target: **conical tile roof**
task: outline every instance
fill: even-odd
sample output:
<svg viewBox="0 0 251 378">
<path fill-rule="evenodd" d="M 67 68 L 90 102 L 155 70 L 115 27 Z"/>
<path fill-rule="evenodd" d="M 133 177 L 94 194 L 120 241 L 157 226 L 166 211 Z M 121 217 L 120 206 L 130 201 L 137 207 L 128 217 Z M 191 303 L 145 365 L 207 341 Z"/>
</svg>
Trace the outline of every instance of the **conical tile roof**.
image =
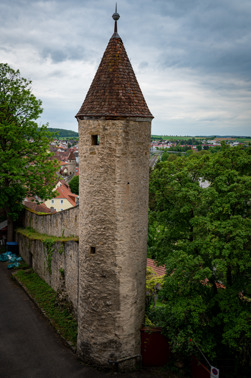
<svg viewBox="0 0 251 378">
<path fill-rule="evenodd" d="M 111 38 L 104 53 L 103 57 L 97 71 L 83 104 L 76 116 L 77 118 L 88 117 L 103 117 L 110 118 L 123 117 L 133 117 L 154 118 L 149 110 L 142 93 L 133 70 L 122 41 L 116 31 Z"/>
</svg>

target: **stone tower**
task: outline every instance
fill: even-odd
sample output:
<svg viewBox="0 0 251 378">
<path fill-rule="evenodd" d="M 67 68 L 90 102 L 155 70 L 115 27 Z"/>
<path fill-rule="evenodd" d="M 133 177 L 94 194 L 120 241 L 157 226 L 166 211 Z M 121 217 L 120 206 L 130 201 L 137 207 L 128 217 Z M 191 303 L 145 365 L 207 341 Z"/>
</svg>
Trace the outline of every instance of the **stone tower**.
<svg viewBox="0 0 251 378">
<path fill-rule="evenodd" d="M 109 42 L 87 95 L 76 117 L 79 125 L 80 211 L 79 272 L 78 335 L 78 351 L 85 361 L 105 367 L 112 362 L 130 357 L 132 362 L 134 357 L 140 354 L 140 329 L 144 320 L 148 213 L 148 187 L 151 121 L 153 117 L 146 104 L 121 39 L 117 31 L 118 14 L 116 10 L 113 16 L 115 23 L 114 33 Z"/>
</svg>

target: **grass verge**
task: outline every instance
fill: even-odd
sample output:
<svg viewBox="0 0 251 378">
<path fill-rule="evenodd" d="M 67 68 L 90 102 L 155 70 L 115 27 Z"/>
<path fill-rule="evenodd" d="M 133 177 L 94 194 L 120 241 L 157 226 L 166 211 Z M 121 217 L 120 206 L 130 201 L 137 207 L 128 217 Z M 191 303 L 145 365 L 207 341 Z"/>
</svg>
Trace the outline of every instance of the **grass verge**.
<svg viewBox="0 0 251 378">
<path fill-rule="evenodd" d="M 73 235 L 68 237 L 62 236 L 61 237 L 51 236 L 44 234 L 39 233 L 33 229 L 29 227 L 25 228 L 20 228 L 16 229 L 16 232 L 25 236 L 30 239 L 35 240 L 45 241 L 49 239 L 50 240 L 54 242 L 61 242 L 74 241 L 78 241 L 79 239 L 78 237 Z"/>
<path fill-rule="evenodd" d="M 57 293 L 44 281 L 31 269 L 27 270 L 19 270 L 12 274 L 17 280 L 26 290 L 31 297 L 50 321 L 53 326 L 56 330 L 70 345 L 75 350 L 77 339 L 77 322 L 74 316 L 67 303 L 59 303 Z"/>
</svg>

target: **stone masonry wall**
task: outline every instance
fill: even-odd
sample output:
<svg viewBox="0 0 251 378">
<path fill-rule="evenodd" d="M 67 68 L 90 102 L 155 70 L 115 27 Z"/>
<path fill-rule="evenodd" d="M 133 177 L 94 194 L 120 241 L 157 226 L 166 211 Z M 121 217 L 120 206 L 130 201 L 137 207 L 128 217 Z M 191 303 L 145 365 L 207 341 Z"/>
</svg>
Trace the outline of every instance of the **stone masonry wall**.
<svg viewBox="0 0 251 378">
<path fill-rule="evenodd" d="M 87 361 L 104 366 L 109 364 L 109 360 L 115 360 L 140 354 L 140 329 L 144 319 L 145 297 L 145 283 L 147 248 L 148 196 L 149 164 L 151 125 L 151 121 L 146 119 L 127 119 L 117 120 L 93 119 L 79 120 L 80 141 L 79 146 L 80 184 L 80 219 L 79 282 L 79 309 L 78 352 Z M 94 135 L 99 135 L 100 145 L 92 145 Z"/>
<path fill-rule="evenodd" d="M 79 243 L 75 241 L 59 242 L 54 243 L 51 248 L 46 247 L 46 244 L 39 240 L 34 240 L 23 235 L 17 232 L 16 239 L 19 245 L 19 252 L 25 262 L 31 265 L 36 273 L 43 279 L 56 291 L 62 292 L 72 304 L 75 312 L 77 315 L 78 297 L 78 253 Z M 51 258 L 50 256 L 50 252 L 52 252 Z"/>
<path fill-rule="evenodd" d="M 28 209 L 26 209 L 24 219 L 24 227 L 30 227 L 40 233 L 59 237 L 64 236 L 79 236 L 79 205 L 74 207 L 63 211 L 58 212 L 54 214 L 39 214 Z"/>
</svg>

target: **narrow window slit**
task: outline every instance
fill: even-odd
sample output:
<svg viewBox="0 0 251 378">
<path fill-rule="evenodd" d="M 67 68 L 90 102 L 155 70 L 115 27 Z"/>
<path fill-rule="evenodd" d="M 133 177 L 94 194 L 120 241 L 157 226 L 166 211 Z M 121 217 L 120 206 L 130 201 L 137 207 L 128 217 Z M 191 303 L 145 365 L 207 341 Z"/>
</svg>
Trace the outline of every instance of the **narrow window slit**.
<svg viewBox="0 0 251 378">
<path fill-rule="evenodd" d="M 95 254 L 96 252 L 96 247 L 91 246 L 89 252 L 90 250 L 90 254 Z"/>
<path fill-rule="evenodd" d="M 92 140 L 92 145 L 99 145 L 100 141 L 100 139 L 99 135 L 93 135 L 91 136 Z"/>
</svg>

